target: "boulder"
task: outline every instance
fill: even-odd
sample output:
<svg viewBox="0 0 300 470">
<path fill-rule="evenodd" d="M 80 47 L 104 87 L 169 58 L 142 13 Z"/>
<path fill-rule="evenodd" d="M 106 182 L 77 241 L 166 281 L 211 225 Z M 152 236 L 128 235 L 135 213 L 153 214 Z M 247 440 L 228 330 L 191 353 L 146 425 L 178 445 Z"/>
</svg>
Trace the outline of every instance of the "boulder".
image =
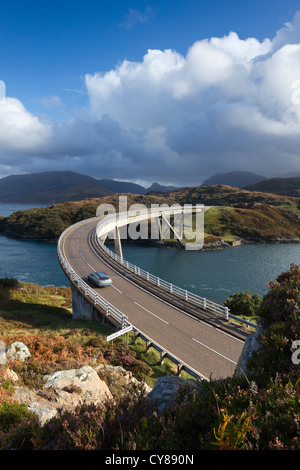
<svg viewBox="0 0 300 470">
<path fill-rule="evenodd" d="M 188 386 L 187 389 L 186 399 L 189 394 L 188 391 L 193 392 L 201 393 L 202 389 L 193 379 L 184 379 L 180 377 L 172 375 L 163 377 L 159 377 L 154 387 L 151 391 L 146 397 L 149 401 L 152 406 L 157 409 L 158 414 L 160 414 L 167 410 L 168 407 L 172 405 L 172 402 L 180 388 L 184 386 Z"/>
<path fill-rule="evenodd" d="M 44 376 L 44 389 L 50 389 L 71 390 L 71 393 L 75 391 L 80 394 L 84 403 L 96 403 L 103 402 L 104 399 L 113 399 L 112 395 L 107 386 L 99 377 L 96 371 L 91 366 L 83 366 L 82 368 L 69 370 L 59 371 L 50 375 Z"/>
<path fill-rule="evenodd" d="M 43 426 L 46 422 L 58 414 L 58 409 L 55 405 L 51 404 L 48 400 L 39 396 L 38 392 L 33 391 L 28 389 L 24 387 L 15 387 L 14 394 L 13 398 L 21 403 L 25 403 L 30 411 L 36 414 L 38 418 L 40 425 Z"/>
<path fill-rule="evenodd" d="M 43 425 L 50 419 L 65 410 L 73 411 L 77 406 L 84 404 L 98 404 L 102 403 L 107 399 L 113 399 L 112 395 L 107 386 L 99 377 L 97 373 L 92 367 L 86 366 L 79 369 L 66 370 L 57 372 L 50 375 L 44 376 L 44 385 L 42 390 L 33 391 L 23 387 L 15 387 L 13 398 L 20 402 L 27 404 L 29 410 L 35 413 L 38 417 L 40 424 Z"/>
<path fill-rule="evenodd" d="M 8 380 L 13 382 L 17 382 L 19 379 L 18 375 L 12 370 L 8 368 L 7 368 L 4 373 L 3 376 L 4 380 Z"/>
<path fill-rule="evenodd" d="M 261 345 L 259 341 L 259 338 L 263 331 L 262 323 L 258 320 L 257 325 L 255 332 L 247 337 L 245 344 L 235 369 L 234 376 L 237 377 L 243 376 L 247 376 L 248 373 L 247 364 L 254 351 L 257 351 Z"/>
<path fill-rule="evenodd" d="M 6 350 L 6 361 L 10 361 L 10 362 L 18 360 L 19 361 L 24 362 L 27 358 L 31 356 L 31 355 L 27 347 L 24 343 L 20 342 L 16 342 L 7 347 Z"/>
<path fill-rule="evenodd" d="M 149 393 L 152 389 L 145 382 L 141 382 L 136 379 L 131 372 L 125 369 L 121 366 L 116 366 L 101 364 L 99 364 L 95 369 L 100 377 L 108 385 L 109 389 L 114 397 L 115 398 L 128 392 L 132 395 L 139 396 Z"/>
</svg>

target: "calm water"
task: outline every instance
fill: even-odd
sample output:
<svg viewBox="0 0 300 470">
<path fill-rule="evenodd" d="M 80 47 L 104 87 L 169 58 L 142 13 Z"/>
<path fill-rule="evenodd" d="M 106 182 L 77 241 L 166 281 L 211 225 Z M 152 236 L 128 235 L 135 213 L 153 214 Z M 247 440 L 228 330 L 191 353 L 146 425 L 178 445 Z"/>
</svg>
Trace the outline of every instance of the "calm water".
<svg viewBox="0 0 300 470">
<path fill-rule="evenodd" d="M 123 245 L 123 252 L 124 258 L 146 270 L 176 285 L 218 302 L 223 302 L 230 294 L 247 290 L 262 295 L 267 291 L 267 285 L 270 280 L 275 278 L 283 271 L 288 270 L 292 262 L 300 265 L 300 244 L 274 245 L 247 245 L 216 251 L 200 252 L 171 249 L 164 249 L 142 246 Z M 69 282 L 59 265 L 57 257 L 56 245 L 48 243 L 16 240 L 0 235 L 0 277 L 13 277 L 23 282 L 33 282 L 43 285 L 69 286 Z M 0 215 L 8 215 L 15 210 L 21 209 L 20 205 L 0 204 Z M 23 209 L 30 207 L 23 205 Z"/>
<path fill-rule="evenodd" d="M 0 278 L 7 277 L 12 277 L 17 279 L 22 282 L 33 282 L 41 285 L 70 286 L 69 281 L 63 272 L 59 264 L 57 257 L 56 244 L 31 241 L 24 241 L 15 239 L 0 235 Z M 34 207 L 42 207 L 45 205 L 13 204 L 0 204 L 0 216 L 7 216 L 16 211 L 23 210 Z"/>
</svg>

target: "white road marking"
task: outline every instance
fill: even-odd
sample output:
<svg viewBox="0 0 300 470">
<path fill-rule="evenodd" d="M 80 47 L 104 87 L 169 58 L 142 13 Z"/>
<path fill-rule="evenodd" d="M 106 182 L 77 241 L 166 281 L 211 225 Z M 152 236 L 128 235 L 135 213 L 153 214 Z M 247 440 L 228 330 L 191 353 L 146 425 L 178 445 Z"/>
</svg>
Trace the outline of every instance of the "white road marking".
<svg viewBox="0 0 300 470">
<path fill-rule="evenodd" d="M 123 292 L 116 287 L 112 284 L 111 283 L 111 287 L 112 287 L 116 290 L 121 294 L 123 294 Z"/>
<path fill-rule="evenodd" d="M 155 317 L 167 324 L 169 324 L 169 323 L 160 317 L 156 315 L 155 314 L 144 307 L 136 302 L 135 300 L 134 302 L 135 304 Z"/>
<path fill-rule="evenodd" d="M 192 338 L 194 341 L 198 343 L 204 347 L 205 347 L 216 354 L 231 362 L 235 364 L 237 364 L 236 362 L 230 359 L 218 352 L 204 344 L 197 340 L 198 339 Z"/>
</svg>

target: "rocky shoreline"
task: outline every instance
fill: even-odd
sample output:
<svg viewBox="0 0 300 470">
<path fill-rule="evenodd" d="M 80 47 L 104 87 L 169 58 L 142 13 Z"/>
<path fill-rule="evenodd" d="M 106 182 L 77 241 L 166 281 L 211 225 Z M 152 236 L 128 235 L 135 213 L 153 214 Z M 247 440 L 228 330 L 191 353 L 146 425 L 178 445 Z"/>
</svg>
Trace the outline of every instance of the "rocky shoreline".
<svg viewBox="0 0 300 470">
<path fill-rule="evenodd" d="M 212 242 L 205 243 L 201 249 L 201 251 L 210 251 L 250 244 L 289 244 L 300 243 L 300 238 L 269 238 L 247 237 L 249 238 L 238 239 L 230 241 L 222 239 Z M 123 240 L 122 244 L 144 245 L 168 249 L 177 249 L 181 250 L 185 249 L 184 245 L 174 242 L 151 240 Z M 12 232 L 0 231 L 0 234 L 10 238 L 26 241 L 35 241 L 54 244 L 58 242 L 58 238 L 51 238 L 31 236 Z M 113 241 L 107 243 L 112 245 Z"/>
</svg>

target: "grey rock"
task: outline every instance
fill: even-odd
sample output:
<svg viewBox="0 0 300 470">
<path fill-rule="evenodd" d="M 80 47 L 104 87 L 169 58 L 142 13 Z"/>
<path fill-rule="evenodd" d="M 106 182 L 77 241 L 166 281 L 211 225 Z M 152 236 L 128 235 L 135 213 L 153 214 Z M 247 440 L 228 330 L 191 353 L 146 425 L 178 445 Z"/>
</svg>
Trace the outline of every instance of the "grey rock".
<svg viewBox="0 0 300 470">
<path fill-rule="evenodd" d="M 261 346 L 259 338 L 263 331 L 262 323 L 258 320 L 257 325 L 255 332 L 247 337 L 245 344 L 235 369 L 234 376 L 237 377 L 243 376 L 247 376 L 248 373 L 247 364 L 253 353 L 253 352 L 258 350 Z"/>
<path fill-rule="evenodd" d="M 202 389 L 193 379 L 184 379 L 178 376 L 170 375 L 171 376 L 159 377 L 154 387 L 151 391 L 146 397 L 149 402 L 153 407 L 157 409 L 158 414 L 160 414 L 167 410 L 172 404 L 172 401 L 179 390 L 182 386 L 188 385 L 191 392 L 201 393 Z M 188 395 L 187 392 L 186 399 Z"/>
<path fill-rule="evenodd" d="M 31 356 L 31 355 L 27 347 L 24 343 L 20 342 L 16 342 L 7 347 L 6 350 L 6 360 L 9 361 L 14 361 L 16 360 L 24 362 L 27 358 Z"/>
</svg>

